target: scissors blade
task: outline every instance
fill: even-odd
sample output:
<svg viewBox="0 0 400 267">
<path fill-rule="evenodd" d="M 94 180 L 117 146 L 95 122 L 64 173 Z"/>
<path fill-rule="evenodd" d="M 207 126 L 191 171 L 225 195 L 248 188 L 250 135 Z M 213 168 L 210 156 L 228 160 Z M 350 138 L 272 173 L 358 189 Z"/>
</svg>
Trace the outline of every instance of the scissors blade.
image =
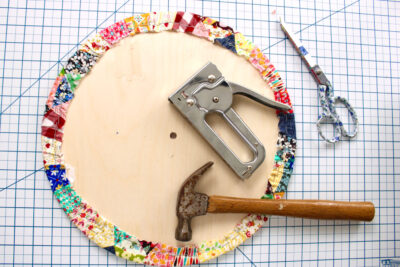
<svg viewBox="0 0 400 267">
<path fill-rule="evenodd" d="M 323 71 L 316 62 L 315 60 L 309 53 L 306 49 L 301 42 L 291 30 L 289 26 L 285 23 L 283 19 L 280 16 L 280 24 L 282 29 L 295 48 L 298 53 L 302 58 L 306 64 L 309 70 L 313 75 L 318 84 L 330 86 L 330 83 Z"/>
</svg>

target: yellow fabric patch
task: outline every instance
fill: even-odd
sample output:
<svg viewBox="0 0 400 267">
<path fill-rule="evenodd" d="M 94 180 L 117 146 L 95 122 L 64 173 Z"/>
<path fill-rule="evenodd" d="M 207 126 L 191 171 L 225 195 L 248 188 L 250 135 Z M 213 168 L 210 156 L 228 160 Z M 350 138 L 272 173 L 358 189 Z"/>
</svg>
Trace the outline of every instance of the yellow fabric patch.
<svg viewBox="0 0 400 267">
<path fill-rule="evenodd" d="M 235 47 L 238 55 L 242 55 L 243 56 L 247 59 L 250 57 L 251 53 L 255 46 L 255 45 L 248 40 L 243 34 L 239 33 L 235 33 Z"/>
<path fill-rule="evenodd" d="M 211 25 L 216 22 L 217 22 L 217 21 L 211 18 L 207 17 L 203 20 L 203 24 L 207 25 Z"/>
<path fill-rule="evenodd" d="M 124 19 L 125 22 L 128 26 L 129 31 L 130 29 L 130 35 L 134 35 L 136 33 L 144 32 L 148 32 L 151 30 L 149 26 L 149 23 L 150 13 L 147 13 L 143 14 L 137 15 Z"/>
<path fill-rule="evenodd" d="M 283 175 L 284 168 L 284 164 L 280 164 L 279 167 L 273 169 L 273 170 L 270 175 L 268 179 L 271 185 L 273 190 L 272 191 L 274 192 L 278 186 L 280 182 Z"/>
<path fill-rule="evenodd" d="M 103 248 L 106 247 L 113 246 L 114 244 L 114 225 L 101 216 L 99 216 L 100 217 L 97 217 L 94 226 L 93 224 L 93 228 L 91 231 L 88 235 L 89 238 L 99 246 Z"/>
<path fill-rule="evenodd" d="M 243 218 L 241 223 L 237 224 L 234 230 L 229 233 L 219 240 L 205 241 L 199 245 L 199 261 L 204 262 L 217 257 L 223 254 L 232 250 L 241 244 L 257 231 L 263 224 L 267 220 L 265 216 L 252 214 Z"/>
</svg>

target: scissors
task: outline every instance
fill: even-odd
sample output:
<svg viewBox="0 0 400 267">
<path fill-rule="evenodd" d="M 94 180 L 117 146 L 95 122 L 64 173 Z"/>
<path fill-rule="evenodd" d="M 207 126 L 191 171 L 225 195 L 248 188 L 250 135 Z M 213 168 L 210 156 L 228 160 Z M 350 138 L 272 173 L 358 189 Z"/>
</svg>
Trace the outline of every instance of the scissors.
<svg viewBox="0 0 400 267">
<path fill-rule="evenodd" d="M 286 23 L 280 17 L 280 24 L 282 29 L 297 51 L 304 61 L 318 84 L 320 102 L 323 111 L 316 124 L 319 134 L 323 140 L 329 143 L 335 143 L 339 141 L 341 137 L 346 137 L 351 138 L 355 137 L 358 131 L 358 119 L 355 110 L 350 104 L 347 99 L 339 96 L 335 97 L 333 95 L 333 89 L 331 83 L 328 79 L 319 65 L 315 61 L 300 41 L 288 27 Z M 347 109 L 353 122 L 354 130 L 350 133 L 346 131 L 336 111 L 335 105 L 339 103 L 343 104 Z M 324 123 L 332 123 L 335 129 L 335 134 L 332 138 L 328 138 L 322 133 L 321 124 Z"/>
</svg>

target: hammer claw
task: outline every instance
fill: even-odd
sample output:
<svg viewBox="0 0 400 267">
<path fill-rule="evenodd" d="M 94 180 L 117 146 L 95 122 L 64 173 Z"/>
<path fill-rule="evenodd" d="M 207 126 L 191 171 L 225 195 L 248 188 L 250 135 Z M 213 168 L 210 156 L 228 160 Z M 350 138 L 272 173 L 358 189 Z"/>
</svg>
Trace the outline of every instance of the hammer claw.
<svg viewBox="0 0 400 267">
<path fill-rule="evenodd" d="M 200 176 L 204 174 L 214 163 L 211 161 L 208 162 L 194 172 L 189 178 L 192 177 L 196 176 Z"/>
<path fill-rule="evenodd" d="M 175 236 L 177 240 L 182 241 L 190 241 L 192 232 L 190 225 L 191 219 L 196 216 L 204 215 L 207 213 L 208 203 L 208 196 L 204 194 L 195 192 L 194 189 L 198 181 L 202 176 L 213 164 L 213 162 L 209 161 L 197 170 L 185 180 L 178 194 L 178 197 L 176 213 L 178 218 L 178 225 L 176 229 Z"/>
</svg>

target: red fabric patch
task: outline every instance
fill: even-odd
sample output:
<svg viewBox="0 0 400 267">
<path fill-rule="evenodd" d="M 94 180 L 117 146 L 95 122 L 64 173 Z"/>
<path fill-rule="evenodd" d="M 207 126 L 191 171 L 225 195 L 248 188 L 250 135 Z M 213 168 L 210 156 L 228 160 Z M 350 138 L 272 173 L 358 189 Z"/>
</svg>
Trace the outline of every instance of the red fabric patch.
<svg viewBox="0 0 400 267">
<path fill-rule="evenodd" d="M 100 34 L 108 43 L 113 44 L 117 43 L 119 40 L 129 35 L 130 31 L 127 24 L 123 21 L 120 21 L 100 31 Z"/>
<path fill-rule="evenodd" d="M 65 119 L 63 118 L 51 109 L 44 115 L 43 122 L 42 131 L 42 135 L 49 138 L 55 139 L 58 141 L 62 142 L 62 138 L 63 134 L 62 130 L 65 123 Z"/>
<path fill-rule="evenodd" d="M 176 15 L 173 27 L 173 30 L 179 30 L 179 31 L 192 33 L 194 30 L 197 24 L 203 20 L 202 16 L 196 15 L 198 14 L 191 14 L 193 13 L 179 11 Z"/>
</svg>

